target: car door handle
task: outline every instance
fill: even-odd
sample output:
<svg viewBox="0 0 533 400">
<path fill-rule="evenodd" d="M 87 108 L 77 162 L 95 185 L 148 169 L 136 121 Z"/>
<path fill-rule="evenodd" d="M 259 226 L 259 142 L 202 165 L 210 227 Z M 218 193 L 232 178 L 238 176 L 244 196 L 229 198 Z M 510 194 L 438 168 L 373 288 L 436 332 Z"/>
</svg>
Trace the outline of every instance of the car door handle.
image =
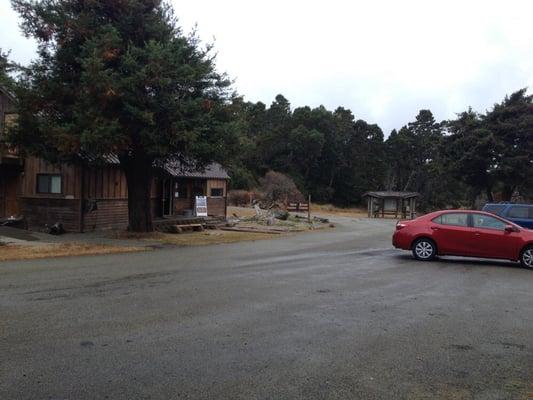
<svg viewBox="0 0 533 400">
<path fill-rule="evenodd" d="M 435 231 L 439 230 L 439 228 L 434 226 L 432 226 L 431 229 Z"/>
<path fill-rule="evenodd" d="M 481 233 L 479 232 L 474 232 L 474 235 L 477 236 L 481 236 Z"/>
</svg>

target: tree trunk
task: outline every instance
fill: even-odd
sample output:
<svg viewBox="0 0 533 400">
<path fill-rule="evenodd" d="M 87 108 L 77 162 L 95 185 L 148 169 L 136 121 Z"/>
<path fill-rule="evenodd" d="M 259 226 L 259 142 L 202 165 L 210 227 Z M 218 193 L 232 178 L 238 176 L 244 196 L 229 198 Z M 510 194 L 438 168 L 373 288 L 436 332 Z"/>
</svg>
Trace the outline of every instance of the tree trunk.
<svg viewBox="0 0 533 400">
<path fill-rule="evenodd" d="M 334 181 L 335 175 L 335 171 L 332 169 L 329 181 L 328 188 L 331 189 L 332 189 Z"/>
<path fill-rule="evenodd" d="M 514 194 L 515 187 L 507 185 L 505 185 L 502 191 L 502 200 L 508 202 L 512 200 L 513 192 Z"/>
<path fill-rule="evenodd" d="M 133 158 L 121 163 L 127 179 L 128 197 L 128 230 L 135 232 L 149 232 L 153 231 L 153 226 L 151 200 L 151 190 L 153 173 L 152 172 L 152 160 Z"/>
<path fill-rule="evenodd" d="M 403 189 L 403 191 L 407 191 L 411 184 L 411 182 L 413 179 L 416 173 L 416 170 L 412 170 L 405 185 Z"/>
<path fill-rule="evenodd" d="M 471 201 L 471 208 L 473 211 L 476 207 L 476 201 L 479 193 L 480 192 L 476 190 L 472 190 Z M 491 201 L 489 200 L 489 202 L 493 202 Z"/>
<path fill-rule="evenodd" d="M 487 199 L 489 203 L 493 203 L 494 201 L 493 192 L 492 194 L 492 189 L 491 187 L 487 187 L 486 190 Z"/>
</svg>

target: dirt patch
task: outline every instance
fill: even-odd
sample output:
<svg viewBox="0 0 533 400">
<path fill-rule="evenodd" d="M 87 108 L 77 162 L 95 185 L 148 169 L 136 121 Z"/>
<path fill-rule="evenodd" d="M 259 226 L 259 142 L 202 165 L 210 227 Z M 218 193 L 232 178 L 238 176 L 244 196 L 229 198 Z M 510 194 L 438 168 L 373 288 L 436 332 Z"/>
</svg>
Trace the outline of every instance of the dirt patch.
<svg viewBox="0 0 533 400">
<path fill-rule="evenodd" d="M 21 245 L 10 245 L 2 246 L 0 253 L 0 261 L 28 260 L 33 259 L 57 257 L 79 256 L 84 255 L 97 255 L 117 253 L 146 251 L 147 249 L 143 247 L 128 247 L 92 244 L 70 243 L 63 243 L 61 244 L 53 244 L 25 246 Z"/>
</svg>

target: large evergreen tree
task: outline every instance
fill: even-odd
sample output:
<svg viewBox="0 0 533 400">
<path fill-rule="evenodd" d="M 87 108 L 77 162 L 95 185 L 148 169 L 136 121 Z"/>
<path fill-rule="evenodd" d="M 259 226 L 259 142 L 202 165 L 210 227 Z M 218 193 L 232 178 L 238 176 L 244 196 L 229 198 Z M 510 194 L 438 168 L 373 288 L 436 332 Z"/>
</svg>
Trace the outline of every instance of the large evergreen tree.
<svg viewBox="0 0 533 400">
<path fill-rule="evenodd" d="M 200 166 L 223 155 L 224 144 L 230 139 L 228 103 L 230 81 L 216 70 L 210 46 L 202 46 L 195 34 L 185 35 L 178 26 L 170 6 L 162 0 L 85 1 L 81 0 L 11 0 L 23 20 L 22 27 L 25 34 L 38 40 L 38 57 L 23 76 L 18 93 L 20 104 L 19 129 L 14 138 L 29 151 L 52 162 L 73 162 L 80 151 L 90 152 L 97 156 L 112 152 L 118 155 L 128 183 L 129 228 L 134 231 L 152 231 L 150 191 L 154 165 L 170 158 L 188 162 L 194 161 Z"/>
<path fill-rule="evenodd" d="M 469 204 L 474 207 L 477 196 L 484 191 L 488 200 L 493 201 L 492 191 L 494 184 L 494 180 L 490 173 L 493 166 L 493 152 L 495 141 L 494 135 L 483 126 L 481 116 L 470 108 L 469 110 L 459 114 L 457 119 L 448 122 L 448 127 L 451 135 L 445 138 L 441 149 L 444 170 L 459 181 L 464 183 L 469 190 Z"/>
<path fill-rule="evenodd" d="M 0 85 L 6 89 L 11 91 L 14 87 L 14 80 L 11 74 L 15 71 L 17 67 L 13 62 L 9 60 L 9 52 L 4 53 L 0 47 Z"/>
<path fill-rule="evenodd" d="M 495 105 L 492 110 L 487 113 L 483 119 L 483 125 L 495 139 L 491 162 L 492 166 L 491 172 L 495 179 L 501 183 L 502 198 L 506 201 L 510 201 L 515 190 L 522 189 L 527 191 L 533 182 L 533 95 L 526 95 L 526 89 L 522 89 L 505 98 L 503 102 Z"/>
</svg>

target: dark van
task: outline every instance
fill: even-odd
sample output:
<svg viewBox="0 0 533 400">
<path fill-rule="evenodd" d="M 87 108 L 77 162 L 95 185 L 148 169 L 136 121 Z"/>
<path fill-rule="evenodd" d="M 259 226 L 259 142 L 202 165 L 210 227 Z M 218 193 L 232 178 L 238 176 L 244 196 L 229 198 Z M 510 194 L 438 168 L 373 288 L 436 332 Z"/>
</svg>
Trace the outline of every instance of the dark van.
<svg viewBox="0 0 533 400">
<path fill-rule="evenodd" d="M 483 207 L 483 211 L 489 212 L 495 214 L 511 221 L 525 228 L 529 229 L 533 229 L 533 205 L 529 204 L 522 204 L 500 203 L 488 203 Z"/>
</svg>

